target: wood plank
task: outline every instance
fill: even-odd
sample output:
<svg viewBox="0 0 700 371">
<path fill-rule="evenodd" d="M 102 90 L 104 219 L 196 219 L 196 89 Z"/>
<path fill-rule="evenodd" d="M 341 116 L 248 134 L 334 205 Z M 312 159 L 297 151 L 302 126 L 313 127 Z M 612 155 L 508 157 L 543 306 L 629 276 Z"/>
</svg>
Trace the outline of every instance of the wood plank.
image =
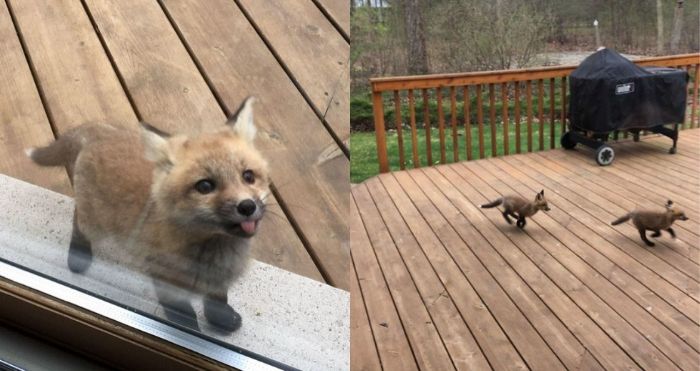
<svg viewBox="0 0 700 371">
<path fill-rule="evenodd" d="M 238 5 L 248 13 L 263 36 L 291 73 L 291 77 L 297 81 L 318 111 L 334 115 L 325 117 L 336 136 L 344 141 L 349 137 L 349 96 L 336 96 L 340 104 L 348 109 L 327 111 L 331 97 L 341 79 L 349 79 L 346 72 L 349 68 L 349 45 L 313 3 L 309 1 L 267 1 L 235 0 Z"/>
<path fill-rule="evenodd" d="M 543 79 L 537 80 L 538 94 L 538 115 L 539 137 L 539 150 L 544 150 L 544 94 L 544 90 Z"/>
<path fill-rule="evenodd" d="M 350 363 L 353 370 L 362 371 L 371 371 L 381 369 L 379 357 L 367 315 L 364 298 L 360 289 L 355 267 L 353 262 L 351 267 L 350 284 L 351 305 L 350 318 L 350 337 L 351 341 L 350 352 Z M 357 213 L 356 208 L 352 213 Z M 354 208 L 354 204 L 350 207 Z"/>
<path fill-rule="evenodd" d="M 453 161 L 455 162 L 459 161 L 459 147 L 457 125 L 456 102 L 456 94 L 455 87 L 450 87 L 450 105 L 451 111 L 450 109 L 451 118 L 450 122 L 451 122 L 452 133 L 453 147 Z"/>
<path fill-rule="evenodd" d="M 548 242 L 543 243 L 542 239 L 522 233 L 511 233 L 513 227 L 505 224 L 500 214 L 475 211 L 474 205 L 493 200 L 500 195 L 470 173 L 466 176 L 462 175 L 465 169 L 456 166 L 436 168 L 443 176 L 435 176 L 437 186 L 443 191 L 469 220 L 479 221 L 485 235 L 494 241 L 493 245 L 499 252 L 522 277 L 527 280 L 529 285 L 586 348 L 606 369 L 625 368 L 636 368 L 635 363 L 625 353 L 594 321 L 599 315 L 589 317 L 584 310 L 588 310 L 594 301 L 588 299 L 580 281 L 568 272 L 543 248 Z M 505 234 L 518 248 L 510 248 L 499 233 Z M 578 306 L 575 302 L 581 296 L 588 305 Z M 522 258 L 523 253 L 532 263 Z M 559 247 L 554 242 L 553 247 Z M 559 354 L 565 354 L 560 349 Z"/>
<path fill-rule="evenodd" d="M 460 370 L 476 370 L 489 369 L 490 367 L 466 323 L 447 290 L 442 284 L 433 266 L 424 253 L 382 184 L 375 178 L 366 183 L 374 201 L 391 236 L 400 246 L 398 250 L 422 298 L 443 341 L 456 368 Z"/>
<path fill-rule="evenodd" d="M 642 243 L 637 230 L 630 224 L 626 223 L 616 227 L 609 226 L 610 222 L 630 211 L 616 206 L 586 188 L 568 180 L 566 175 L 560 175 L 556 170 L 564 172 L 562 168 L 551 169 L 547 166 L 542 166 L 541 162 L 534 159 L 521 157 L 518 164 L 530 175 L 556 190 L 557 194 L 566 195 L 569 201 L 573 202 L 591 218 L 581 219 L 589 228 L 596 227 L 601 227 L 598 234 L 625 250 L 624 246 L 630 245 L 634 246 Z M 656 272 L 662 272 L 670 268 L 659 264 L 650 254 L 666 262 L 672 267 L 686 274 L 689 279 L 696 281 L 694 285 L 691 281 L 683 286 L 695 286 L 694 291 L 700 289 L 697 285 L 697 278 L 693 278 L 698 271 L 698 265 L 670 249 L 645 249 L 631 248 L 630 255 L 649 266 L 654 266 Z M 668 240 L 661 238 L 657 240 L 662 247 L 669 244 Z M 627 242 L 618 238 L 621 233 L 628 238 Z M 606 205 L 604 208 L 598 205 Z"/>
<path fill-rule="evenodd" d="M 362 184 L 353 189 L 353 195 L 365 229 L 369 236 L 374 253 L 391 294 L 392 299 L 400 317 L 418 365 L 420 369 L 454 370 L 455 368 L 420 295 L 411 276 L 405 266 L 392 237 L 388 232 L 366 185 Z M 378 180 L 374 178 L 367 183 L 376 185 Z"/>
<path fill-rule="evenodd" d="M 526 81 L 526 96 L 527 118 L 526 122 L 527 126 L 527 148 L 528 148 L 527 152 L 532 152 L 533 148 L 532 131 L 532 121 L 533 117 L 532 102 L 532 81 Z"/>
<path fill-rule="evenodd" d="M 644 208 L 656 209 L 661 210 L 664 202 L 660 201 L 655 205 L 649 202 L 645 199 L 638 198 L 634 201 L 630 199 L 635 195 L 629 192 L 614 192 L 602 192 L 595 196 L 599 199 L 605 199 L 604 204 L 609 203 L 622 208 L 616 212 L 609 210 L 618 215 L 622 215 L 628 211 L 640 208 L 639 205 L 644 205 Z M 598 187 L 611 187 L 615 188 L 615 185 L 601 180 L 595 182 L 584 177 L 575 177 L 562 164 L 539 154 L 535 160 L 538 161 L 539 165 L 547 167 L 554 171 L 559 171 L 564 175 L 569 175 L 568 181 L 575 183 L 585 189 L 594 189 Z M 697 229 L 698 225 L 696 222 L 692 224 L 695 228 L 690 227 L 689 223 L 675 223 L 679 230 L 689 231 L 694 237 L 686 236 L 679 236 L 684 241 L 688 242 L 693 241 L 699 237 Z M 693 219 L 687 222 L 693 222 Z M 692 250 L 698 250 L 697 248 Z"/>
<path fill-rule="evenodd" d="M 529 326 L 528 321 L 547 344 L 538 343 L 538 335 L 531 336 L 530 345 L 536 348 L 541 355 L 543 348 L 546 353 L 549 346 L 556 354 L 557 358 L 570 368 L 580 367 L 586 351 L 543 302 L 533 290 L 514 272 L 513 263 L 507 264 L 495 249 L 503 248 L 517 250 L 516 246 L 506 239 L 499 233 L 492 235 L 482 229 L 483 223 L 475 223 L 471 216 L 461 215 L 459 211 L 454 204 L 455 200 L 437 187 L 437 183 L 446 182 L 435 169 L 426 169 L 423 173 L 415 172 L 409 173 L 416 183 L 464 241 L 469 241 L 469 247 L 507 294 L 527 319 L 519 326 Z M 585 368 L 603 368 L 594 361 Z M 509 334 L 513 333 L 502 324 Z M 479 212 L 474 206 L 470 205 L 474 211 Z M 533 368 L 537 369 L 537 365 L 529 364 Z M 522 256 L 521 262 L 528 260 Z M 496 236 L 498 240 L 489 239 Z M 511 336 L 512 341 L 518 340 Z M 522 350 L 521 354 L 526 355 Z"/>
<path fill-rule="evenodd" d="M 427 89 L 422 89 L 423 107 L 424 126 L 425 132 L 426 147 L 427 157 L 427 166 L 431 166 L 433 164 L 432 157 L 432 153 L 431 130 L 432 126 L 431 124 L 429 112 L 429 105 L 428 94 Z"/>
<path fill-rule="evenodd" d="M 563 367 L 559 360 L 522 313 L 497 280 L 474 254 L 471 249 L 476 249 L 478 244 L 485 241 L 476 239 L 478 234 L 475 230 L 467 237 L 460 236 L 440 213 L 437 206 L 422 192 L 428 191 L 418 185 L 410 177 L 418 176 L 419 172 L 401 172 L 393 174 L 398 182 L 402 184 L 406 193 L 419 210 L 430 227 L 462 271 L 469 272 L 468 279 L 500 325 L 508 335 L 511 341 L 531 369 L 559 369 Z M 514 292 L 521 290 L 526 290 L 526 287 L 513 287 Z M 505 270 L 505 264 L 499 263 L 501 270 Z M 465 241 L 470 241 L 468 246 Z"/>
<path fill-rule="evenodd" d="M 509 152 L 509 133 L 510 135 L 509 126 L 509 119 L 508 114 L 509 106 L 508 83 L 502 83 L 501 86 L 502 113 L 503 133 L 503 154 L 508 156 Z"/>
<path fill-rule="evenodd" d="M 430 227 L 423 218 L 420 211 L 413 204 L 398 181 L 390 173 L 379 177 L 391 198 L 402 215 L 408 226 L 433 266 L 441 267 L 436 271 L 441 281 L 454 301 L 462 316 L 467 322 L 489 363 L 495 370 L 516 369 L 523 369 L 527 367 L 522 359 L 487 307 L 463 272 L 453 259 Z"/>
<path fill-rule="evenodd" d="M 466 156 L 467 160 L 472 160 L 473 157 L 472 152 L 472 129 L 470 113 L 471 106 L 471 102 L 469 88 L 468 86 L 463 86 L 463 96 L 464 102 L 463 106 L 465 123 L 464 121 L 465 135 L 465 144 Z"/>
<path fill-rule="evenodd" d="M 399 91 L 394 91 L 394 103 L 395 121 L 395 125 L 397 133 L 398 146 L 399 154 L 399 161 L 400 169 L 403 170 L 405 169 L 405 158 L 404 147 L 403 134 L 402 130 L 403 124 L 401 114 L 401 102 L 400 95 Z"/>
<path fill-rule="evenodd" d="M 445 165 L 446 161 L 446 146 L 445 137 L 444 112 L 442 98 L 442 91 L 441 87 L 436 89 L 437 103 L 438 127 L 439 136 L 440 152 L 440 163 Z"/>
<path fill-rule="evenodd" d="M 414 95 L 413 90 L 409 90 L 408 93 L 409 106 L 410 118 L 411 136 L 412 150 L 412 155 L 414 167 L 419 167 L 420 163 L 418 147 L 417 132 L 415 112 L 415 106 Z"/>
<path fill-rule="evenodd" d="M 87 123 L 109 123 L 114 125 L 137 128 L 138 120 L 83 7 L 80 2 L 31 0 L 11 2 L 14 13 L 32 59 L 37 76 L 42 88 L 47 106 L 51 113 L 54 127 L 58 136 L 71 128 Z"/>
<path fill-rule="evenodd" d="M 697 354 L 687 344 L 653 319 L 647 311 L 635 304 L 621 292 L 615 290 L 609 282 L 601 278 L 609 275 L 578 272 L 574 270 L 574 274 L 586 284 L 601 299 L 593 299 L 588 304 L 603 301 L 615 311 L 606 310 L 596 311 L 604 321 L 611 321 L 606 325 L 602 326 L 604 330 L 614 327 L 613 331 L 608 330 L 608 336 L 617 337 L 616 342 L 625 348 L 627 352 L 644 368 L 655 367 L 662 367 L 675 368 L 674 362 L 686 368 L 696 362 Z M 561 243 L 569 248 L 577 243 L 561 238 L 562 234 L 578 228 L 573 222 L 565 225 L 558 226 L 557 221 L 551 222 L 550 214 L 560 214 L 565 215 L 570 212 L 568 207 L 566 212 L 557 212 L 555 208 L 559 206 L 558 200 L 549 200 L 553 208 L 546 216 L 536 218 L 533 222 L 539 224 L 548 232 L 556 235 Z M 504 173 L 490 169 L 494 163 L 503 163 L 503 160 L 494 162 L 474 164 L 474 174 L 481 177 L 483 181 L 489 184 L 504 184 L 493 178 L 508 179 L 503 177 Z M 537 233 L 531 228 L 526 228 L 527 233 L 531 233 L 541 239 L 543 233 Z M 515 192 L 525 197 L 536 192 L 531 189 L 526 192 Z M 579 265 L 568 269 L 586 270 L 586 265 Z M 517 181 L 509 178 L 508 183 L 517 185 Z M 491 173 L 488 177 L 483 175 Z"/>
<path fill-rule="evenodd" d="M 477 109 L 478 134 L 479 154 L 480 159 L 484 158 L 484 147 L 483 126 L 483 113 L 482 90 L 482 85 L 476 85 Z"/>
<path fill-rule="evenodd" d="M 593 222 L 584 223 L 578 222 L 586 216 L 580 214 L 576 206 L 555 192 L 549 192 L 547 196 L 549 201 L 559 205 L 545 215 L 538 217 L 549 224 L 548 231 L 559 239 L 561 243 L 574 250 L 577 255 L 585 257 L 585 261 L 600 264 L 602 275 L 609 276 L 615 265 L 625 272 L 639 281 L 663 298 L 695 323 L 699 323 L 700 313 L 697 312 L 697 302 L 687 295 L 679 283 L 688 283 L 688 277 L 667 268 L 664 272 L 658 272 L 650 269 L 643 265 L 597 234 L 590 232 L 604 226 Z M 532 193 L 543 188 L 543 184 L 538 182 L 513 166 L 503 162 L 497 162 L 499 169 L 494 168 L 490 163 L 480 167 L 502 174 L 506 172 L 512 172 L 512 183 L 529 187 Z M 664 279 L 660 279 L 661 273 L 665 273 L 673 278 L 678 276 L 675 285 Z M 491 176 L 486 181 L 493 181 L 495 177 Z M 557 228 L 558 223 L 567 228 Z M 664 265 L 659 261 L 654 261 L 659 265 Z M 624 241 L 617 244 L 623 245 Z M 638 247 L 630 242 L 632 246 Z M 552 221 L 555 216 L 556 220 Z"/>
<path fill-rule="evenodd" d="M 316 263 L 327 281 L 336 287 L 347 289 L 349 254 L 348 234 L 346 222 L 349 198 L 349 162 L 333 139 L 323 127 L 274 59 L 235 4 L 226 0 L 206 2 L 164 1 L 166 8 L 205 72 L 226 110 L 232 112 L 247 94 L 259 97 L 260 103 L 257 107 L 258 126 L 261 132 L 261 147 L 270 158 L 276 189 L 299 228 Z M 245 55 L 239 50 L 250 50 Z M 232 71 L 230 66 L 236 66 L 236 72 Z"/>
<path fill-rule="evenodd" d="M 0 95 L 0 119 L 2 123 L 0 130 L 0 172 L 7 175 L 68 195 L 72 194 L 71 188 L 65 169 L 57 167 L 40 167 L 33 163 L 24 153 L 25 148 L 43 146 L 54 140 L 54 136 L 21 44 L 7 6 L 4 2 L 0 7 L 0 47 L 3 52 L 0 55 L 0 88 L 4 93 Z"/>
<path fill-rule="evenodd" d="M 495 157 L 498 156 L 497 147 L 496 121 L 495 98 L 495 89 L 494 84 L 488 84 L 489 98 L 489 121 L 491 133 L 491 157 Z"/>
<path fill-rule="evenodd" d="M 90 0 L 85 2 L 89 9 L 89 13 L 97 26 L 136 107 L 143 119 L 162 130 L 192 134 L 205 130 L 218 129 L 225 123 L 226 117 L 157 3 L 147 3 L 136 1 L 115 1 L 107 2 Z M 287 219 L 272 215 L 284 215 L 273 199 L 270 203 L 269 214 L 254 242 L 254 257 L 285 269 L 316 279 L 321 279 L 316 267 Z M 273 180 L 279 178 L 273 165 Z M 133 22 L 137 19 L 149 21 Z M 271 153 L 267 151 L 266 156 L 271 157 Z"/>
<path fill-rule="evenodd" d="M 590 161 L 590 155 L 574 152 L 569 154 L 562 152 L 558 153 L 555 151 L 547 153 L 547 156 L 560 162 L 564 162 L 570 164 L 579 164 L 578 168 L 582 173 L 593 174 L 588 176 L 617 185 L 611 189 L 611 192 L 620 191 L 630 191 L 643 196 L 651 200 L 655 200 L 655 204 L 665 204 L 670 196 L 664 187 L 655 187 L 647 182 L 641 180 L 634 174 L 629 174 L 623 169 L 612 171 L 596 165 L 594 161 Z M 691 224 L 697 222 L 698 216 L 696 202 L 680 196 L 674 193 L 674 202 L 688 212 L 692 219 Z"/>
<path fill-rule="evenodd" d="M 370 325 L 374 336 L 382 367 L 387 370 L 417 370 L 418 368 L 405 334 L 401 320 L 395 308 L 394 303 L 375 256 L 372 250 L 372 246 L 356 206 L 350 208 L 349 228 L 352 236 L 351 243 L 351 254 L 366 307 Z"/>
<path fill-rule="evenodd" d="M 327 13 L 337 25 L 344 34 L 345 39 L 349 39 L 350 31 L 350 2 L 339 0 L 312 0 Z"/>
</svg>

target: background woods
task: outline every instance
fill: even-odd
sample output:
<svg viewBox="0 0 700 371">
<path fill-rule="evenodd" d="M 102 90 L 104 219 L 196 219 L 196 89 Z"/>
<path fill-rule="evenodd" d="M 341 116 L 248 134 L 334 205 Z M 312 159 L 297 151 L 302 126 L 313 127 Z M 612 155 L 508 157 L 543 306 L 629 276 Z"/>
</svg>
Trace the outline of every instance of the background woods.
<svg viewBox="0 0 700 371">
<path fill-rule="evenodd" d="M 353 107 L 351 118 L 353 129 L 369 128 L 366 121 L 372 114 L 365 110 L 368 103 L 368 77 L 380 76 L 504 69 L 559 63 L 558 54 L 578 51 L 589 52 L 596 48 L 593 20 L 598 19 L 602 44 L 622 52 L 640 55 L 655 55 L 698 51 L 699 1 L 659 0 L 583 0 L 579 1 L 543 0 L 353 0 L 351 15 L 352 54 L 351 58 Z"/>
</svg>

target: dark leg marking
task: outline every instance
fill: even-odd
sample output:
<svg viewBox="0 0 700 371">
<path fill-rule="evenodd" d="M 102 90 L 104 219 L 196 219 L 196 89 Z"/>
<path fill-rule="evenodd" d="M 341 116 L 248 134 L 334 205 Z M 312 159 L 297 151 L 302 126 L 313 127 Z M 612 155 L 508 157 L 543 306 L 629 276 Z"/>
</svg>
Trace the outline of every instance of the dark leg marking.
<svg viewBox="0 0 700 371">
<path fill-rule="evenodd" d="M 203 302 L 204 306 L 204 313 L 209 323 L 226 332 L 230 333 L 240 328 L 242 321 L 241 317 L 231 306 L 227 304 L 227 298 L 210 295 L 205 297 Z"/>
<path fill-rule="evenodd" d="M 195 312 L 189 300 L 181 299 L 183 300 L 173 300 L 171 301 L 159 300 L 159 302 L 163 307 L 167 319 L 172 322 L 197 331 L 200 331 Z"/>
<path fill-rule="evenodd" d="M 657 237 L 661 236 L 661 232 L 659 230 L 655 230 L 653 234 L 651 234 L 651 237 Z"/>
<path fill-rule="evenodd" d="M 508 224 L 512 224 L 512 222 L 510 218 L 509 217 L 509 212 L 505 211 L 503 211 L 502 214 L 505 219 L 508 223 Z"/>
<path fill-rule="evenodd" d="M 643 241 L 644 241 L 646 245 L 651 247 L 655 245 L 655 244 L 647 239 L 646 233 L 645 229 L 639 229 L 640 236 Z"/>
<path fill-rule="evenodd" d="M 524 228 L 526 224 L 526 220 L 525 217 L 521 216 L 518 218 L 517 225 L 518 227 L 522 229 Z"/>
<path fill-rule="evenodd" d="M 670 226 L 668 229 L 666 229 L 672 237 L 673 238 L 675 239 L 676 237 L 676 235 L 674 231 Z"/>
<path fill-rule="evenodd" d="M 70 270 L 76 273 L 82 273 L 88 268 L 92 260 L 92 253 L 91 244 L 78 228 L 77 223 L 77 211 L 75 211 L 73 219 L 73 229 L 70 243 L 67 263 Z"/>
</svg>

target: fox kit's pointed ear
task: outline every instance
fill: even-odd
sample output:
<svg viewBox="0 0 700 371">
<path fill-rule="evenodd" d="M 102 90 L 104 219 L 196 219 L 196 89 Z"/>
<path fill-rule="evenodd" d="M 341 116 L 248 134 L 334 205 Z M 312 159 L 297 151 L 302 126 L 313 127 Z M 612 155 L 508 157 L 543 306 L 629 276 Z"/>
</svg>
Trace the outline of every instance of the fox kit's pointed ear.
<svg viewBox="0 0 700 371">
<path fill-rule="evenodd" d="M 544 191 L 543 188 L 539 194 L 543 196 L 544 196 Z"/>
<path fill-rule="evenodd" d="M 167 139 L 170 135 L 147 123 L 141 121 L 141 136 L 144 144 L 145 158 L 157 164 L 171 164 L 171 160 L 168 151 L 168 144 Z"/>
<path fill-rule="evenodd" d="M 249 142 L 253 142 L 256 135 L 257 130 L 254 123 L 253 116 L 253 104 L 256 100 L 253 96 L 246 98 L 236 112 L 229 117 L 227 124 L 230 125 L 235 133 Z"/>
<path fill-rule="evenodd" d="M 664 205 L 668 208 L 671 208 L 673 206 L 673 202 L 670 200 L 668 200 L 666 205 Z"/>
</svg>

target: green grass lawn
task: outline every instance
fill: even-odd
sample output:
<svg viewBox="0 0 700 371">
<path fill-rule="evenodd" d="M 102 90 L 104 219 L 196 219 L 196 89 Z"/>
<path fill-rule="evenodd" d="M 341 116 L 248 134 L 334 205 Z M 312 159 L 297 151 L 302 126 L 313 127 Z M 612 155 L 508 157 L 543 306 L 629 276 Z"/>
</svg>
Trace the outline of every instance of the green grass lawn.
<svg viewBox="0 0 700 371">
<path fill-rule="evenodd" d="M 351 182 L 358 183 L 379 173 L 379 167 L 377 158 L 375 132 L 353 132 L 350 137 L 351 163 Z M 391 170 L 399 170 L 398 133 L 394 130 L 388 130 L 387 135 L 387 149 Z M 406 127 L 403 131 L 403 136 L 406 168 L 413 168 L 412 148 L 410 128 Z M 439 131 L 434 127 L 431 131 L 431 148 L 433 164 L 440 164 Z M 425 166 L 427 161 L 425 132 L 424 128 L 418 128 L 418 152 L 421 166 Z M 453 141 L 451 128 L 445 128 L 446 156 L 447 163 L 453 162 Z M 467 160 L 464 127 L 457 132 L 458 139 L 459 161 Z M 491 144 L 491 128 L 484 125 L 484 157 L 492 157 Z M 472 159 L 479 159 L 478 131 L 477 126 L 472 126 Z M 509 154 L 516 154 L 516 133 L 514 123 L 509 123 Z M 503 125 L 497 125 L 496 136 L 497 155 L 503 155 Z M 533 134 L 532 146 L 534 151 L 539 150 L 539 124 L 533 123 L 532 128 Z M 527 152 L 527 126 L 521 122 L 521 152 Z M 544 126 L 544 149 L 550 149 L 550 125 L 547 121 Z M 560 147 L 561 123 L 555 122 L 555 148 Z"/>
</svg>

